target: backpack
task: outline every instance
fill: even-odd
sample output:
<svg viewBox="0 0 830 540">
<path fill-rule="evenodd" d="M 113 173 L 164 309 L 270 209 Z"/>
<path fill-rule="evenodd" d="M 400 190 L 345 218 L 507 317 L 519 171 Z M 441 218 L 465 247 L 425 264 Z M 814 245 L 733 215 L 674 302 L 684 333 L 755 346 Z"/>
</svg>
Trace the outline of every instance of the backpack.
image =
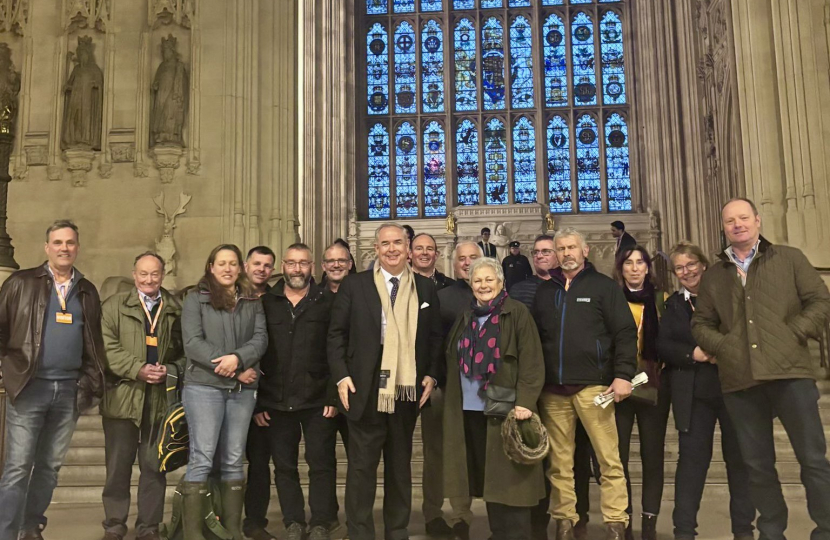
<svg viewBox="0 0 830 540">
<path fill-rule="evenodd" d="M 220 522 L 218 517 L 222 515 L 221 500 L 218 481 L 211 476 L 208 481 L 208 492 L 204 506 L 208 510 L 203 522 L 202 534 L 206 540 L 234 540 L 232 535 Z M 184 477 L 182 477 L 173 494 L 171 519 L 169 524 L 161 524 L 159 528 L 159 534 L 162 540 L 183 540 L 184 536 L 183 525 L 183 489 Z"/>
<path fill-rule="evenodd" d="M 164 473 L 173 471 L 187 464 L 189 456 L 189 433 L 183 405 L 181 401 L 181 386 L 179 382 L 179 374 L 175 366 L 171 365 L 168 368 L 166 387 L 167 401 L 167 407 L 164 418 L 154 439 L 155 443 L 151 449 L 153 459 L 158 465 L 158 471 Z"/>
</svg>

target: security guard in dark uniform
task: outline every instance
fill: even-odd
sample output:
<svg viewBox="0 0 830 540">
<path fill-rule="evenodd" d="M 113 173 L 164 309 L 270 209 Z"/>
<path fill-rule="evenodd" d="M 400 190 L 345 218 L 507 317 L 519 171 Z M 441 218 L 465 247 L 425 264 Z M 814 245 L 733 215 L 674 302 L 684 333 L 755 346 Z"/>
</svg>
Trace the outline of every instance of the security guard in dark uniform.
<svg viewBox="0 0 830 540">
<path fill-rule="evenodd" d="M 533 275 L 532 267 L 527 257 L 520 253 L 520 241 L 511 241 L 509 245 L 510 250 L 510 254 L 502 260 L 502 265 L 505 278 L 505 285 L 509 293 L 513 285 L 522 281 Z"/>
</svg>

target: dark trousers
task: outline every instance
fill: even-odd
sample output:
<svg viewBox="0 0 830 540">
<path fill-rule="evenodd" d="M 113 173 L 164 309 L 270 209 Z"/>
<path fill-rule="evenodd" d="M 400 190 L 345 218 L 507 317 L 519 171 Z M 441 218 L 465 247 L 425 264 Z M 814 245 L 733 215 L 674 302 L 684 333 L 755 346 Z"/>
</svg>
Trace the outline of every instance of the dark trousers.
<svg viewBox="0 0 830 540">
<path fill-rule="evenodd" d="M 673 514 L 674 534 L 691 536 L 696 534 L 697 524 L 696 519 L 704 489 L 707 474 L 712 456 L 715 427 L 716 423 L 720 423 L 722 451 L 726 465 L 730 497 L 730 513 L 733 535 L 751 533 L 754 529 L 755 509 L 749 496 L 749 478 L 742 459 L 735 430 L 721 398 L 709 399 L 694 398 L 692 402 L 691 419 L 689 432 L 679 432 L 679 457 L 677 465 L 675 484 L 675 506 Z"/>
<path fill-rule="evenodd" d="M 378 466 L 382 455 L 384 463 L 384 489 L 383 512 L 385 535 L 386 540 L 403 540 L 409 538 L 407 529 L 410 517 L 412 492 L 411 472 L 412 440 L 419 410 L 417 402 L 396 401 L 394 414 L 378 413 L 376 401 L 370 399 L 362 418 L 356 421 L 348 419 L 349 443 L 349 458 L 347 472 L 345 506 L 350 540 L 376 540 L 373 513 L 376 491 Z"/>
<path fill-rule="evenodd" d="M 289 412 L 272 410 L 268 411 L 271 418 L 268 430 L 271 453 L 275 466 L 275 482 L 284 523 L 286 528 L 295 522 L 305 526 L 305 502 L 300 480 L 298 465 L 301 437 L 305 442 L 305 460 L 308 466 L 309 490 L 309 505 L 311 512 L 310 527 L 322 526 L 327 528 L 337 520 L 336 479 L 336 424 L 334 420 L 324 417 L 322 406 L 309 409 Z"/>
<path fill-rule="evenodd" d="M 788 518 L 788 511 L 775 466 L 775 451 L 772 419 L 777 415 L 784 427 L 801 468 L 801 479 L 806 491 L 808 512 L 817 526 L 810 536 L 811 540 L 830 540 L 830 464 L 826 457 L 826 441 L 818 407 L 819 392 L 813 379 L 794 379 L 768 382 L 746 390 L 724 394 L 724 402 L 731 418 L 736 419 L 735 426 L 741 453 L 749 475 L 750 495 L 759 515 L 756 525 L 760 533 L 760 540 L 783 540 Z"/>
<path fill-rule="evenodd" d="M 531 507 L 519 507 L 509 506 L 497 503 L 486 502 L 489 526 L 493 540 L 531 540 Z"/>
<path fill-rule="evenodd" d="M 105 443 L 106 478 L 102 496 L 105 515 L 104 530 L 123 537 L 127 532 L 127 522 L 130 506 L 130 491 L 132 468 L 138 453 L 139 475 L 136 527 L 136 536 L 140 537 L 156 531 L 163 517 L 166 482 L 165 474 L 158 471 L 156 461 L 150 459 L 150 447 L 154 444 L 158 426 L 153 423 L 150 393 L 148 387 L 145 397 L 141 426 L 136 426 L 132 420 L 126 419 L 102 418 Z"/>
<path fill-rule="evenodd" d="M 245 497 L 245 518 L 243 524 L 243 529 L 246 535 L 257 529 L 263 529 L 268 525 L 267 512 L 270 501 L 271 451 L 268 427 L 259 427 L 252 421 L 248 432 L 246 450 L 246 455 L 248 462 L 248 476 Z"/>
<path fill-rule="evenodd" d="M 629 504 L 626 511 L 631 514 L 633 510 L 629 464 L 631 436 L 635 420 L 637 421 L 642 467 L 642 510 L 644 514 L 659 515 L 664 484 L 664 455 L 665 437 L 670 406 L 670 394 L 667 387 L 663 383 L 658 394 L 658 403 L 653 405 L 630 398 L 615 405 L 615 414 L 619 440 L 620 456 L 624 469 L 628 491 Z"/>
</svg>

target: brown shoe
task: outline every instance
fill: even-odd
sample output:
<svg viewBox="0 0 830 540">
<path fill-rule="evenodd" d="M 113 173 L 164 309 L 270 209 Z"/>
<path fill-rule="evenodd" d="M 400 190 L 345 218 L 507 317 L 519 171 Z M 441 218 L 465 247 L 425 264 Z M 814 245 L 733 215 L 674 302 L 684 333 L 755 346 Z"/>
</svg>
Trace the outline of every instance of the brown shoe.
<svg viewBox="0 0 830 540">
<path fill-rule="evenodd" d="M 575 540 L 573 521 L 566 519 L 557 519 L 556 522 L 556 540 Z"/>
<path fill-rule="evenodd" d="M 574 536 L 576 540 L 587 540 L 587 521 L 581 518 L 574 526 Z"/>
<path fill-rule="evenodd" d="M 40 530 L 33 530 L 29 531 L 24 531 L 19 533 L 18 540 L 44 540 Z"/>
<path fill-rule="evenodd" d="M 606 523 L 606 535 L 605 540 L 625 540 L 626 528 L 625 523 L 619 522 Z"/>
<path fill-rule="evenodd" d="M 263 528 L 258 528 L 252 530 L 245 534 L 245 536 L 254 540 L 276 540 L 276 537 Z"/>
</svg>

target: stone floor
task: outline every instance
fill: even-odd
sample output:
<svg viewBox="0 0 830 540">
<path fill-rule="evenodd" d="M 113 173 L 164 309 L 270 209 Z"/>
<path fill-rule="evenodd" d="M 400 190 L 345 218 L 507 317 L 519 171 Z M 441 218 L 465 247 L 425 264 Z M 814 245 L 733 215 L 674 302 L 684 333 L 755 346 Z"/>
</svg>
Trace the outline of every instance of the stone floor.
<svg viewBox="0 0 830 540">
<path fill-rule="evenodd" d="M 100 523 L 104 519 L 101 505 L 53 505 L 48 512 L 49 525 L 44 534 L 45 540 L 98 540 L 104 535 Z M 704 498 L 698 518 L 699 523 L 699 538 L 703 540 L 731 540 L 728 499 L 716 495 Z M 803 497 L 788 497 L 790 513 L 789 527 L 787 531 L 789 540 L 807 540 L 814 525 L 808 515 Z M 475 501 L 473 509 L 476 517 L 471 532 L 473 540 L 486 540 L 489 535 L 484 504 L 480 501 Z M 659 540 L 672 540 L 671 514 L 673 507 L 672 501 L 663 501 L 662 517 L 658 523 Z M 413 505 L 418 511 L 413 512 L 410 529 L 412 540 L 425 540 L 423 516 L 420 512 L 420 500 L 414 500 Z M 600 514 L 593 510 L 589 527 L 589 538 L 598 540 L 604 537 Z M 284 530 L 280 522 L 276 500 L 272 499 L 272 511 L 269 515 L 272 525 L 269 530 L 281 539 Z M 382 522 L 380 514 L 380 498 L 376 505 L 376 521 L 378 530 L 382 532 Z M 592 489 L 592 507 L 598 509 L 600 501 Z M 131 532 L 124 540 L 135 540 Z M 639 525 L 638 519 L 635 523 L 635 531 Z M 332 538 L 343 538 L 341 534 Z M 131 520 L 135 518 L 133 509 Z M 551 539 L 554 532 L 551 526 Z"/>
</svg>

